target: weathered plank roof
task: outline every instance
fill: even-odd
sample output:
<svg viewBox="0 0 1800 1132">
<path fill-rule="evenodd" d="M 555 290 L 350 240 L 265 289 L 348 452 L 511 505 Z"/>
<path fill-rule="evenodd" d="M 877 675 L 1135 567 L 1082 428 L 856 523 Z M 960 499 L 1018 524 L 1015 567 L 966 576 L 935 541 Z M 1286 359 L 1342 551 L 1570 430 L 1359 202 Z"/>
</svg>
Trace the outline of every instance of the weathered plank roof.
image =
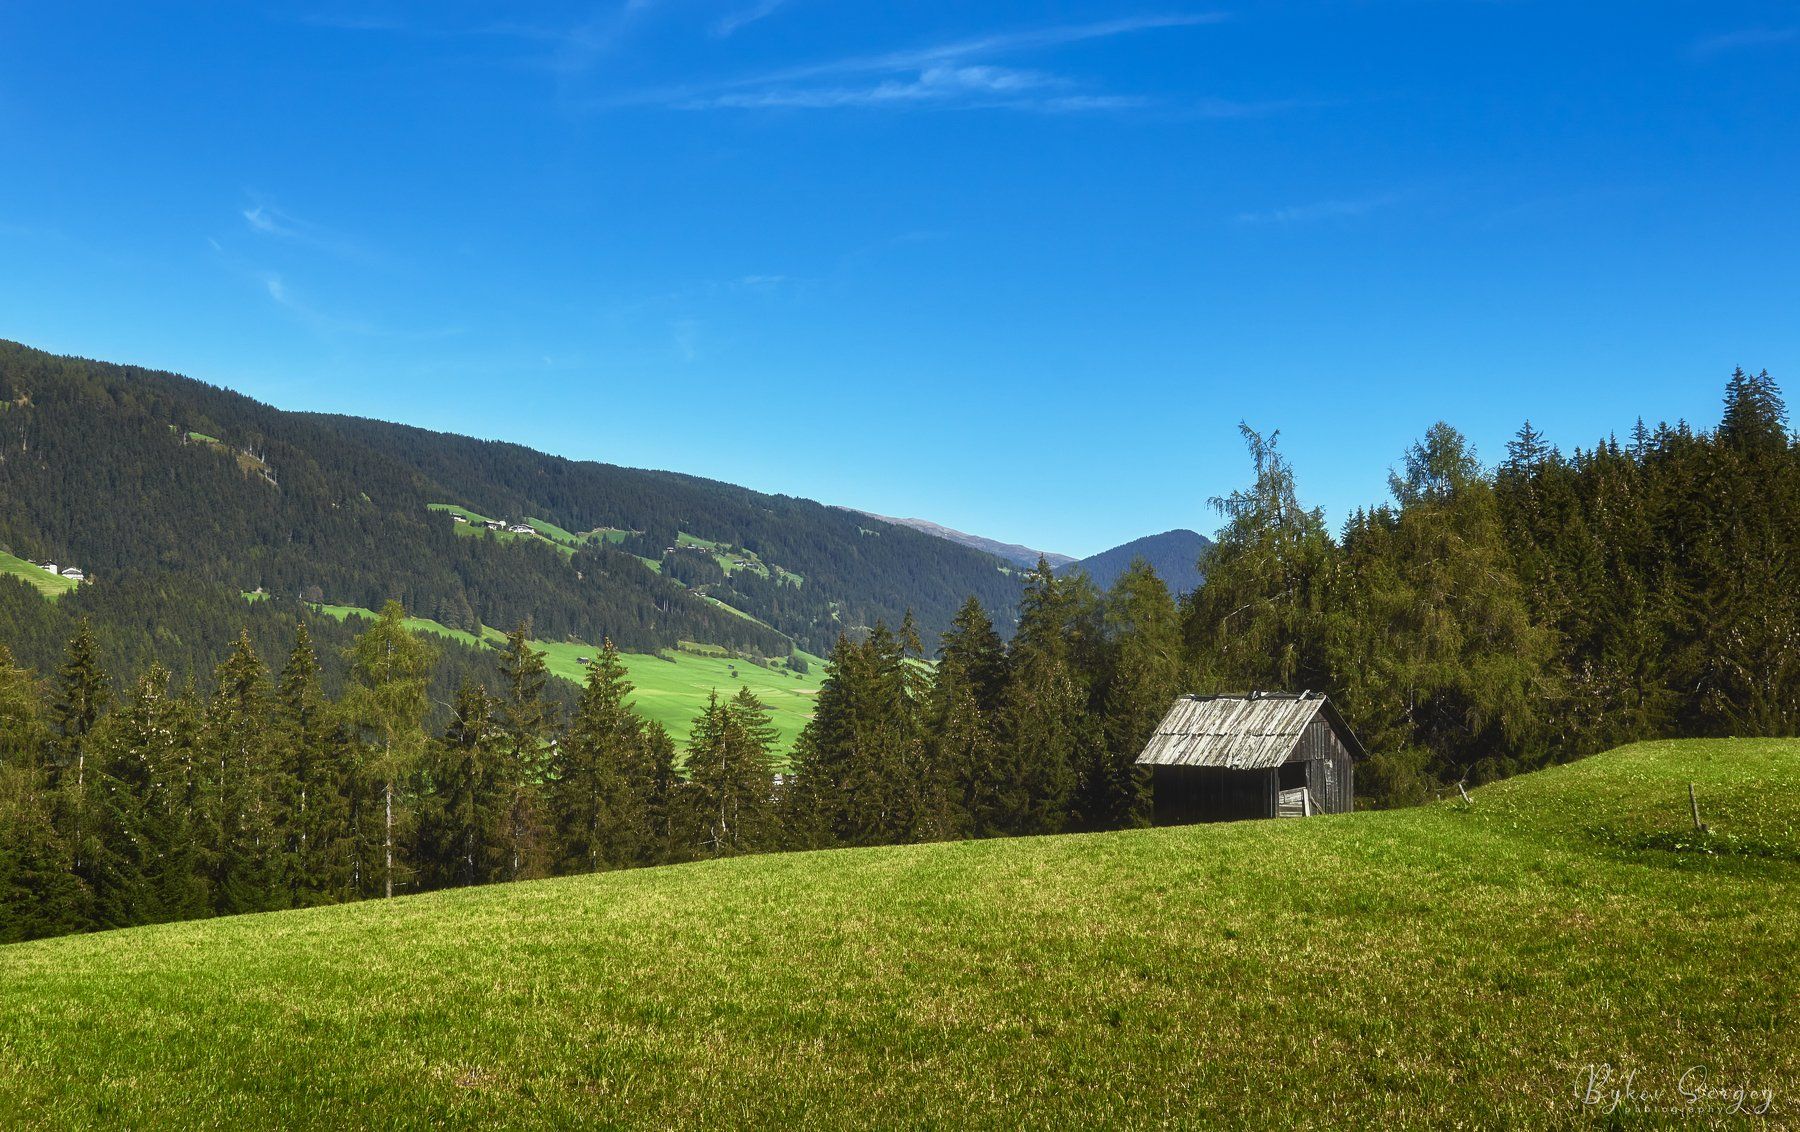
<svg viewBox="0 0 1800 1132">
<path fill-rule="evenodd" d="M 1360 757 L 1365 752 L 1326 696 L 1254 693 L 1247 696 L 1183 696 L 1174 703 L 1135 762 L 1139 765 L 1210 767 L 1233 769 L 1267 769 L 1281 766 L 1293 752 L 1306 728 L 1322 713 L 1351 754 Z"/>
</svg>

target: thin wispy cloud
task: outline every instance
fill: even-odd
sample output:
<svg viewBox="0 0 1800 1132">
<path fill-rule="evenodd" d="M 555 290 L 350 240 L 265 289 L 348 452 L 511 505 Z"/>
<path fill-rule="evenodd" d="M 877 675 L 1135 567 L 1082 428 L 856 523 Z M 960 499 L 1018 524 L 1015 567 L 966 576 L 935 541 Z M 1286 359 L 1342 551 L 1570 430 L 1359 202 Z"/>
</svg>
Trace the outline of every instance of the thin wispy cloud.
<svg viewBox="0 0 1800 1132">
<path fill-rule="evenodd" d="M 1693 51 L 1696 55 L 1707 57 L 1734 51 L 1775 46 L 1800 42 L 1800 26 L 1772 28 L 1765 27 L 1742 29 L 1702 39 L 1693 45 Z"/>
<path fill-rule="evenodd" d="M 347 334 L 363 336 L 378 334 L 379 330 L 369 323 L 341 318 L 323 313 L 298 297 L 279 273 L 265 271 L 258 274 L 258 278 L 268 298 L 275 304 L 315 332 L 328 335 Z"/>
<path fill-rule="evenodd" d="M 760 0 L 760 2 L 748 7 L 733 12 L 715 21 L 711 28 L 712 34 L 721 38 L 729 37 L 748 25 L 761 21 L 773 15 L 787 5 L 787 0 Z"/>
<path fill-rule="evenodd" d="M 1247 225 L 1292 225 L 1338 219 L 1360 217 L 1393 205 L 1400 199 L 1398 194 L 1385 194 L 1377 196 L 1351 199 L 1332 199 L 1265 210 L 1240 212 L 1235 218 L 1237 223 Z"/>
<path fill-rule="evenodd" d="M 1043 71 L 999 64 L 995 60 L 1126 35 L 1215 24 L 1227 18 L 1217 12 L 1142 16 L 1001 32 L 877 54 L 859 55 L 712 83 L 648 91 L 598 102 L 599 106 L 660 105 L 680 109 L 811 109 L 958 106 L 1071 112 L 1125 109 L 1150 104 L 1145 97 L 1082 89 L 1074 80 Z"/>
<path fill-rule="evenodd" d="M 372 258 L 368 250 L 358 242 L 325 226 L 308 221 L 265 201 L 259 201 L 239 211 L 242 219 L 252 233 L 286 243 L 325 252 L 342 259 L 365 262 Z"/>
</svg>

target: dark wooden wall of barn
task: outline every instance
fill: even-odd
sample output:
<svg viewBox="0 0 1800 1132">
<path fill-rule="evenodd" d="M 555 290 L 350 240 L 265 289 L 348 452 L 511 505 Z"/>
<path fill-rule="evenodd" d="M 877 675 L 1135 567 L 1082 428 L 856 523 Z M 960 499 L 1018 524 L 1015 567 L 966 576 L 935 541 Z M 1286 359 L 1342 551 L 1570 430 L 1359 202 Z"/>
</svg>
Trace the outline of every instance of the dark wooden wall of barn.
<svg viewBox="0 0 1800 1132">
<path fill-rule="evenodd" d="M 1201 822 L 1272 818 L 1276 815 L 1278 770 L 1233 770 L 1205 767 L 1158 766 L 1153 768 L 1154 822 L 1159 825 L 1189 824 Z"/>
<path fill-rule="evenodd" d="M 1354 805 L 1354 759 L 1325 718 L 1317 718 L 1306 728 L 1289 759 L 1289 763 L 1304 762 L 1306 783 L 1320 809 L 1328 813 L 1350 812 Z"/>
</svg>

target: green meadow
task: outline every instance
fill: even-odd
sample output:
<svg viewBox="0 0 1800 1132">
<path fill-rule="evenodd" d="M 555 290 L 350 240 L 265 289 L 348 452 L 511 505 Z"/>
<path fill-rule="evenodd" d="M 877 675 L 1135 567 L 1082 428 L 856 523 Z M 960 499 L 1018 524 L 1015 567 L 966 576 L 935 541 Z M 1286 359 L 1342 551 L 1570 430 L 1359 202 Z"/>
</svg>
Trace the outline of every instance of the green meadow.
<svg viewBox="0 0 1800 1132">
<path fill-rule="evenodd" d="M 1411 810 L 1117 833 L 764 856 L 72 937 L 0 948 L 0 1112 L 26 1128 L 718 1127 L 1051 1128 L 1149 1125 L 1408 1128 L 1748 1126 L 1729 1105 L 1769 1106 L 1761 1127 L 1793 1126 L 1800 1110 L 1800 741 L 1678 741 L 1637 745 Z M 1687 785 L 1694 783 L 1709 834 L 1692 830 Z"/>
<path fill-rule="evenodd" d="M 769 707 L 783 756 L 788 752 L 812 713 L 812 704 L 824 677 L 825 660 L 805 653 L 810 671 L 800 675 L 784 667 L 768 668 L 701 645 L 655 654 L 620 654 L 635 688 L 631 703 L 641 714 L 665 727 L 680 746 L 684 745 L 695 717 L 702 711 L 712 691 L 727 699 L 745 685 Z M 544 653 L 551 673 L 578 684 L 585 681 L 585 667 L 579 658 L 596 656 L 598 647 L 584 643 L 533 641 L 533 647 Z M 488 626 L 482 638 L 426 618 L 409 617 L 406 625 L 416 632 L 433 634 L 471 645 L 504 643 L 505 633 Z M 316 612 L 342 620 L 352 616 L 373 620 L 374 612 L 358 607 L 326 604 L 309 606 Z"/>
<path fill-rule="evenodd" d="M 28 561 L 0 551 L 0 574 L 19 578 L 45 597 L 55 598 L 76 589 L 79 583 L 59 575 L 52 575 Z"/>
</svg>

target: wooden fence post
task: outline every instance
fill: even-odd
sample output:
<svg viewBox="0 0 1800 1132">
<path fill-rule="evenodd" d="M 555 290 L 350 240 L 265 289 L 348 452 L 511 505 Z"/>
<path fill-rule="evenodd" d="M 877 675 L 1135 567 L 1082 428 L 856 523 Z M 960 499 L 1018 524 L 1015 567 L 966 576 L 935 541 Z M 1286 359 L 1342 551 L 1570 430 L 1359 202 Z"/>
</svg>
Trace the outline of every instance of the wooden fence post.
<svg viewBox="0 0 1800 1132">
<path fill-rule="evenodd" d="M 1688 788 L 1692 818 L 1695 830 L 1703 834 L 1708 832 L 1707 826 L 1701 821 L 1694 784 L 1690 781 Z"/>
</svg>

